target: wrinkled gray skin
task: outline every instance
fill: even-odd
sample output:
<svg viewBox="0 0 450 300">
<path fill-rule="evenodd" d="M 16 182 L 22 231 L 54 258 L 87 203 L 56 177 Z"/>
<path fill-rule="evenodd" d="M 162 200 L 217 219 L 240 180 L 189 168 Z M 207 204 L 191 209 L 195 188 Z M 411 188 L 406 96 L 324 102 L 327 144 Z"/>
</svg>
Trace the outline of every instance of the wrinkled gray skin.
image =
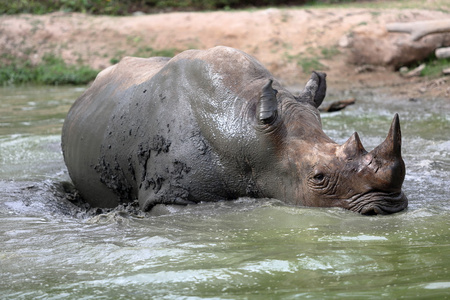
<svg viewBox="0 0 450 300">
<path fill-rule="evenodd" d="M 185 204 L 232 199 L 244 196 L 277 198 L 289 204 L 326 207 L 335 206 L 366 214 L 382 214 L 400 211 L 407 206 L 407 199 L 401 190 L 406 168 L 400 155 L 401 137 L 398 116 L 395 117 L 385 142 L 369 153 L 365 151 L 356 133 L 341 147 L 323 133 L 318 108 L 325 96 L 326 89 L 325 74 L 314 72 L 300 96 L 296 97 L 280 85 L 266 69 L 252 57 L 238 50 L 225 47 L 216 47 L 205 51 L 188 50 L 172 58 L 124 58 L 120 63 L 101 72 L 93 84 L 73 105 L 64 124 L 62 136 L 63 153 L 71 178 L 84 199 L 93 206 L 112 207 L 138 198 L 141 209 L 148 210 L 157 204 Z"/>
</svg>

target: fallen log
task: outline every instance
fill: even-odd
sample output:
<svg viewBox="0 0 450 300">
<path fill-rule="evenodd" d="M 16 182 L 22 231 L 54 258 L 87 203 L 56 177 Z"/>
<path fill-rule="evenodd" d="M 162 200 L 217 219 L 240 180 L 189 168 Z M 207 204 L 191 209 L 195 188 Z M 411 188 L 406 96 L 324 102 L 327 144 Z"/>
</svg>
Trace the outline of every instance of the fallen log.
<svg viewBox="0 0 450 300">
<path fill-rule="evenodd" d="M 408 78 L 418 76 L 420 76 L 422 71 L 425 69 L 426 65 L 427 64 L 423 63 L 414 69 L 405 73 L 401 73 L 401 76 Z"/>
<path fill-rule="evenodd" d="M 427 35 L 435 33 L 439 33 L 450 32 L 450 19 L 442 19 L 444 20 L 422 21 L 406 23 L 391 23 L 386 25 L 386 29 L 390 32 L 402 32 L 411 34 L 411 38 L 413 41 L 417 41 L 423 37 Z"/>
<path fill-rule="evenodd" d="M 436 57 L 441 59 L 444 58 L 450 58 L 450 47 L 445 47 L 447 48 L 440 48 L 436 49 L 435 53 Z"/>
<path fill-rule="evenodd" d="M 324 112 L 333 112 L 341 110 L 345 108 L 350 105 L 352 105 L 356 102 L 355 98 L 349 98 L 351 99 L 337 101 L 333 102 L 329 105 L 328 106 L 323 108 L 319 108 L 319 111 Z"/>
</svg>

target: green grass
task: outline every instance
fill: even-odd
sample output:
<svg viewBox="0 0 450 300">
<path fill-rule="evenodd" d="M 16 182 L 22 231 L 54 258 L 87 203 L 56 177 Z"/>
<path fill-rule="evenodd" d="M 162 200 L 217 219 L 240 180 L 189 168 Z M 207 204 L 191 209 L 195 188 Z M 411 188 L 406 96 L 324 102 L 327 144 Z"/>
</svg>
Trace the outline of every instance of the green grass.
<svg viewBox="0 0 450 300">
<path fill-rule="evenodd" d="M 376 1 L 340 0 L 299 0 L 295 1 L 273 0 L 158 0 L 20 0 L 6 1 L 0 0 L 0 14 L 17 14 L 21 13 L 42 14 L 50 13 L 55 11 L 76 12 L 109 15 L 128 15 L 134 12 L 139 11 L 146 13 L 154 13 L 172 11 L 204 11 L 213 10 L 248 9 L 272 7 L 275 6 L 280 7 L 297 8 L 337 8 L 342 7 L 347 8 L 351 7 L 362 8 L 385 9 L 425 9 L 440 10 L 446 12 L 450 11 L 450 2 L 447 0 L 435 0 L 431 1 L 415 0 Z M 284 20 L 287 20 L 288 15 L 284 15 Z"/>
<path fill-rule="evenodd" d="M 412 70 L 416 68 L 422 64 L 425 64 L 425 68 L 420 72 L 420 76 L 425 77 L 431 78 L 435 78 L 439 77 L 443 75 L 442 73 L 443 69 L 450 68 L 450 58 L 442 59 L 438 59 L 433 52 L 430 56 L 423 60 L 414 62 L 409 65 L 408 66 L 408 70 Z"/>
<path fill-rule="evenodd" d="M 442 70 L 448 68 L 450 68 L 450 60 L 449 58 L 445 59 L 440 59 L 434 58 L 436 59 L 432 59 L 425 61 L 426 64 L 425 68 L 421 71 L 421 76 L 435 78 L 433 77 L 438 77 L 442 75 Z"/>
<path fill-rule="evenodd" d="M 294 62 L 301 68 L 304 73 L 309 73 L 314 70 L 325 70 L 327 67 L 320 62 L 321 59 L 327 60 L 332 59 L 337 55 L 341 53 L 336 46 L 329 47 L 320 47 L 320 54 L 317 54 L 317 49 L 311 48 L 307 48 L 306 53 L 302 52 L 298 53 L 299 54 L 292 55 L 285 51 L 285 57 L 288 62 Z"/>
<path fill-rule="evenodd" d="M 130 0 L 126 1 L 114 0 L 15 0 L 13 1 L 0 1 L 0 14 L 17 14 L 21 13 L 44 14 L 56 11 L 77 12 L 97 14 L 118 15 L 128 14 L 128 7 L 134 4 L 132 3 L 139 3 L 139 0 Z"/>
<path fill-rule="evenodd" d="M 2 67 L 0 69 L 0 85 L 10 85 L 15 84 L 30 83 L 52 85 L 64 85 L 68 84 L 75 85 L 80 85 L 88 83 L 94 79 L 98 73 L 98 70 L 94 70 L 87 66 L 82 65 L 78 66 L 68 65 L 64 62 L 62 58 L 49 54 L 48 54 L 43 57 L 41 64 L 34 65 L 29 61 L 22 61 L 18 58 L 10 57 L 2 57 L 1 61 L 8 61 L 9 63 L 2 63 Z"/>
<path fill-rule="evenodd" d="M 308 57 L 310 56 L 303 54 L 305 53 L 299 53 L 295 55 L 290 55 L 286 53 L 285 55 L 288 61 L 290 62 L 294 61 L 300 67 L 301 67 L 303 72 L 305 73 L 309 73 L 314 70 L 318 70 L 322 69 L 322 70 L 326 67 L 315 57 Z"/>
<path fill-rule="evenodd" d="M 145 46 L 141 47 L 140 47 L 130 56 L 138 57 L 142 57 L 146 58 L 151 57 L 172 57 L 181 52 L 183 52 L 181 50 L 174 48 L 164 49 L 158 50 L 151 47 Z M 110 61 L 111 64 L 115 64 L 119 62 L 124 55 L 125 57 L 125 51 L 118 51 Z"/>
<path fill-rule="evenodd" d="M 157 50 L 158 49 L 154 49 L 151 47 L 145 46 L 137 49 L 137 51 L 132 55 L 139 57 L 154 57 L 158 56 L 167 57 L 172 57 L 181 52 L 180 50 L 173 48 Z"/>
<path fill-rule="evenodd" d="M 141 11 L 147 13 L 151 13 L 165 11 L 172 11 L 215 10 L 219 9 L 228 10 L 230 9 L 274 5 L 282 5 L 286 1 L 280 0 L 179 0 L 84 0 L 14 0 L 12 1 L 0 1 L 0 14 L 15 14 L 22 13 L 43 14 L 56 11 L 79 12 L 95 14 L 118 15 L 127 15 L 136 11 Z M 308 0 L 298 0 L 298 3 L 304 3 Z"/>
<path fill-rule="evenodd" d="M 321 54 L 324 59 L 331 59 L 335 57 L 337 55 L 341 53 L 337 46 L 332 46 L 330 47 L 322 47 L 320 51 L 321 51 Z"/>
</svg>

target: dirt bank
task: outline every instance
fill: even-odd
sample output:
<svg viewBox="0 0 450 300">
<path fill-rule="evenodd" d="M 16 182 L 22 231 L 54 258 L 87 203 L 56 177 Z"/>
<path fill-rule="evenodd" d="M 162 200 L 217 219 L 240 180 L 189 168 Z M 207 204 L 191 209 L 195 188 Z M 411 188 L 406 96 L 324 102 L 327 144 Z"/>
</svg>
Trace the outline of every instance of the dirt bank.
<svg viewBox="0 0 450 300">
<path fill-rule="evenodd" d="M 389 68 L 376 67 L 369 72 L 356 72 L 357 66 L 348 64 L 346 58 L 348 49 L 339 48 L 338 43 L 343 35 L 362 26 L 383 26 L 387 23 L 392 22 L 449 18 L 450 14 L 431 10 L 393 10 L 344 8 L 328 9 L 272 9 L 251 11 L 179 13 L 122 17 L 96 16 L 73 13 L 56 13 L 40 16 L 29 15 L 7 16 L 0 16 L 0 54 L 10 54 L 37 62 L 46 53 L 54 53 L 61 56 L 69 63 L 83 63 L 99 69 L 105 68 L 117 59 L 127 55 L 136 55 L 145 56 L 157 50 L 169 50 L 177 52 L 192 48 L 203 49 L 221 45 L 238 48 L 255 56 L 278 78 L 282 79 L 286 84 L 302 84 L 309 76 L 310 69 L 319 69 L 327 72 L 330 86 L 345 89 L 366 87 L 373 88 L 385 87 L 407 97 L 449 97 L 450 79 L 444 77 L 432 80 L 421 78 L 405 79 Z"/>
</svg>

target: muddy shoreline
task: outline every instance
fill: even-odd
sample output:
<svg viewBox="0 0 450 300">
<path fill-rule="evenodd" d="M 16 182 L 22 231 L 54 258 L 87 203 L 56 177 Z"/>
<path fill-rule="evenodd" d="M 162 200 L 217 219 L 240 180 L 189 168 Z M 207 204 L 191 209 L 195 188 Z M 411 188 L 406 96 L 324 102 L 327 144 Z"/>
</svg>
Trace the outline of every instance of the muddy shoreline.
<svg viewBox="0 0 450 300">
<path fill-rule="evenodd" d="M 85 64 L 97 69 L 103 69 L 125 56 L 147 56 L 153 53 L 162 53 L 166 50 L 175 54 L 187 49 L 204 49 L 222 45 L 238 48 L 256 57 L 279 79 L 286 85 L 300 85 L 308 79 L 311 68 L 327 72 L 329 86 L 339 90 L 374 89 L 401 97 L 415 99 L 419 98 L 450 97 L 450 79 L 446 77 L 434 78 L 405 78 L 388 66 L 378 66 L 361 71 L 360 67 L 348 63 L 349 49 L 339 47 L 339 40 L 354 29 L 366 26 L 384 27 L 387 22 L 420 20 L 432 18 L 448 17 L 448 13 L 430 10 L 368 9 L 361 8 L 309 9 L 270 9 L 247 11 L 187 12 L 120 17 L 106 16 L 95 16 L 84 14 L 59 12 L 46 15 L 28 15 L 0 16 L 0 55 L 10 55 L 38 63 L 45 54 L 51 53 L 61 57 L 69 64 Z"/>
</svg>

